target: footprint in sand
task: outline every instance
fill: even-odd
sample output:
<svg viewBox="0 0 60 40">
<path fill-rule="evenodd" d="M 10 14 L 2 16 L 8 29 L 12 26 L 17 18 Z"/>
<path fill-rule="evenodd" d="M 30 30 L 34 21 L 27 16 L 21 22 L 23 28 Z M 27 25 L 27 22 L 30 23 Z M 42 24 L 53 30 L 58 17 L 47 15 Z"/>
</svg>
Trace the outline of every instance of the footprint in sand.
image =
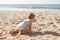
<svg viewBox="0 0 60 40">
<path fill-rule="evenodd" d="M 2 23 L 1 21 L 0 24 Z"/>
<path fill-rule="evenodd" d="M 2 33 L 0 33 L 0 38 L 2 35 Z"/>
<path fill-rule="evenodd" d="M 40 24 L 39 26 L 45 27 L 46 24 Z"/>
<path fill-rule="evenodd" d="M 60 21 L 55 22 L 58 23 L 60 23 Z"/>
<path fill-rule="evenodd" d="M 4 29 L 2 28 L 0 28 L 0 29 Z"/>
<path fill-rule="evenodd" d="M 48 22 L 48 26 L 50 26 L 55 23 L 51 22 Z"/>
<path fill-rule="evenodd" d="M 57 28 L 57 26 L 56 25 L 52 25 L 52 27 Z"/>
<path fill-rule="evenodd" d="M 52 22 L 48 23 L 51 24 L 55 24 Z"/>
</svg>

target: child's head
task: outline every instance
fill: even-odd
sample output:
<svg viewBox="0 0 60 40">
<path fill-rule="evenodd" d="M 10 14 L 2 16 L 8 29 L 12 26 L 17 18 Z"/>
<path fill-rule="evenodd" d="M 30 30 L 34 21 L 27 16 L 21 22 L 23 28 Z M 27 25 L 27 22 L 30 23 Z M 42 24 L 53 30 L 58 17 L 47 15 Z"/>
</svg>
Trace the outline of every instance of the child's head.
<svg viewBox="0 0 60 40">
<path fill-rule="evenodd" d="M 30 19 L 34 19 L 35 17 L 36 16 L 32 13 L 30 13 L 28 17 Z"/>
</svg>

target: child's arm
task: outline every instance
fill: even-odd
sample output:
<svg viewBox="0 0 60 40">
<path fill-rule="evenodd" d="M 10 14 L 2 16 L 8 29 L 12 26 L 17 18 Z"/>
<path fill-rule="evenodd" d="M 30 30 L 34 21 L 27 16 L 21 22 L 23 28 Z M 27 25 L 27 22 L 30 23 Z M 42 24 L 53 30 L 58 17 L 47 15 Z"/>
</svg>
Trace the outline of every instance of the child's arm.
<svg viewBox="0 0 60 40">
<path fill-rule="evenodd" d="M 31 32 L 32 21 L 31 23 L 30 21 L 29 26 L 29 32 Z"/>
<path fill-rule="evenodd" d="M 19 37 L 21 33 L 21 32 L 20 30 L 16 37 Z"/>
</svg>

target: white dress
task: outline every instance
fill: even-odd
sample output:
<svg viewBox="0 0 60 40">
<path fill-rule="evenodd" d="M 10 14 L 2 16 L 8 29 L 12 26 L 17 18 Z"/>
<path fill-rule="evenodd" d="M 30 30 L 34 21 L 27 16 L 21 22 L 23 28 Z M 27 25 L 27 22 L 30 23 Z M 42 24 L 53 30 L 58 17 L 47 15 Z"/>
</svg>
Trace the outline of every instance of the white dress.
<svg viewBox="0 0 60 40">
<path fill-rule="evenodd" d="M 25 19 L 25 20 L 17 25 L 16 29 L 20 30 L 24 29 L 24 28 L 29 26 L 30 19 Z"/>
</svg>

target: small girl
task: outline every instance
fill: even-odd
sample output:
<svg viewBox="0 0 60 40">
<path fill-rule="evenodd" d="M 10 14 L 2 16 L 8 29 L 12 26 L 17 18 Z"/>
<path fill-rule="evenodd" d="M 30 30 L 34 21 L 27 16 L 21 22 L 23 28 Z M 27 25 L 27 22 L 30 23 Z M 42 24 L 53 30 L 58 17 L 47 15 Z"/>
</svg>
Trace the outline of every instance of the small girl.
<svg viewBox="0 0 60 40">
<path fill-rule="evenodd" d="M 16 26 L 16 29 L 9 30 L 7 33 L 12 34 L 16 33 L 20 34 L 24 33 L 23 34 L 32 32 L 31 31 L 32 21 L 33 23 L 35 16 L 33 13 L 30 13 L 27 19 L 26 19 L 20 23 Z"/>
</svg>

